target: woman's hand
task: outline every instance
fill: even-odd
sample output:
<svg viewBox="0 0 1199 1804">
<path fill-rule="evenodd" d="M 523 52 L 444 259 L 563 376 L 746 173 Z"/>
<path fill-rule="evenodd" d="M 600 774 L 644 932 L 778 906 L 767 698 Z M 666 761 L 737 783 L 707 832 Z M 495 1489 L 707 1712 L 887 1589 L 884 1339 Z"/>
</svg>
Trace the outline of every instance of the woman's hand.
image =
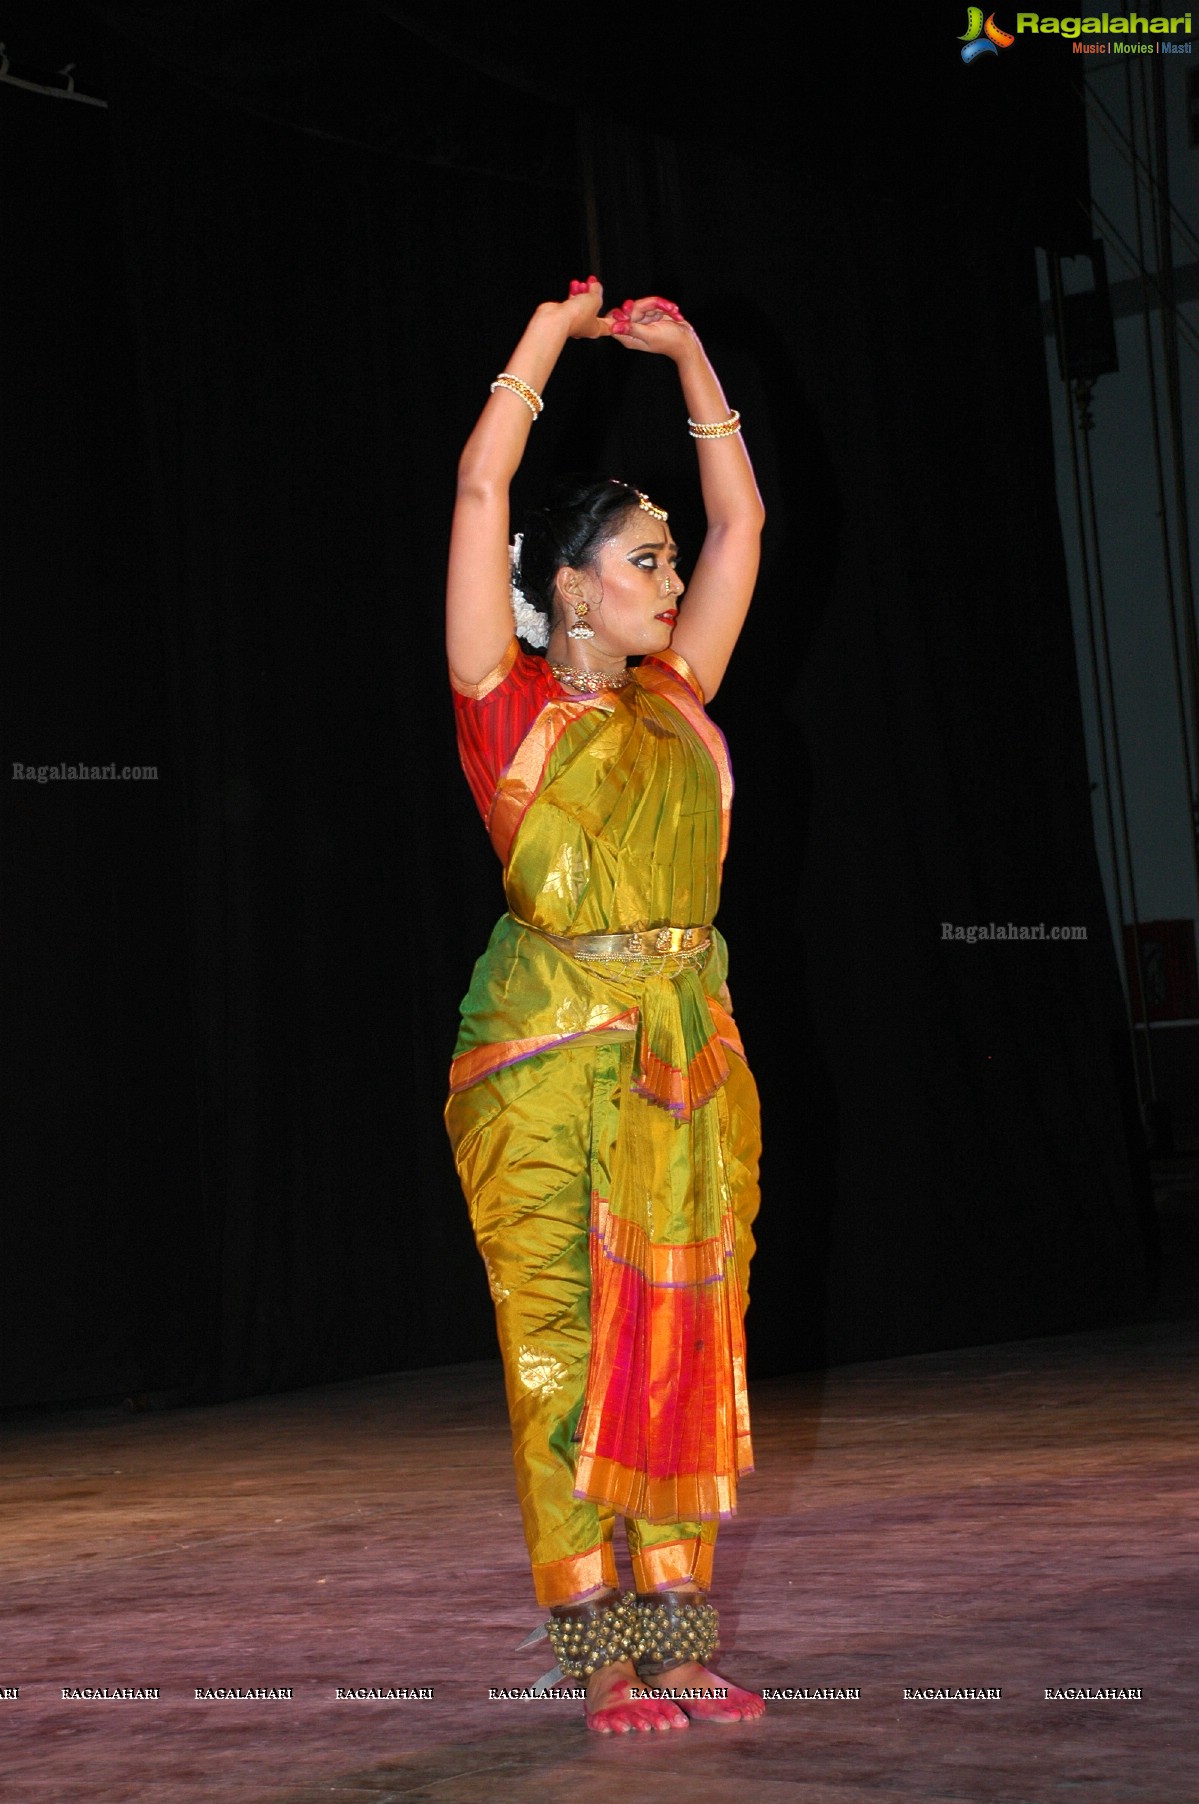
<svg viewBox="0 0 1199 1804">
<path fill-rule="evenodd" d="M 677 358 L 688 341 L 694 342 L 694 335 L 674 303 L 659 296 L 626 301 L 622 306 L 602 315 L 603 288 L 598 278 L 593 275 L 584 280 L 571 280 L 566 301 L 541 303 L 533 319 L 552 325 L 566 337 L 579 338 L 619 337 L 629 348 L 656 352 Z"/>
<path fill-rule="evenodd" d="M 677 363 L 694 349 L 698 343 L 692 329 L 675 303 L 660 296 L 649 296 L 634 300 L 626 300 L 620 308 L 613 309 L 609 317 L 611 332 L 626 348 L 664 355 Z"/>
<path fill-rule="evenodd" d="M 582 281 L 571 280 L 568 299 L 561 302 L 548 302 L 538 309 L 539 314 L 552 316 L 568 337 L 584 339 L 610 336 L 612 329 L 610 317 L 599 314 L 603 299 L 603 288 L 598 278 L 593 275 Z"/>
</svg>

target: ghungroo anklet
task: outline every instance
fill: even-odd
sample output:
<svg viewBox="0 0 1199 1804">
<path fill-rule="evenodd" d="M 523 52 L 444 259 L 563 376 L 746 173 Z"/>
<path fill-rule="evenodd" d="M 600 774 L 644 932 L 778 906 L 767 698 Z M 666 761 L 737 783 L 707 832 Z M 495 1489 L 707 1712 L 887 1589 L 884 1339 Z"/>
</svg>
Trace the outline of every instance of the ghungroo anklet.
<svg viewBox="0 0 1199 1804">
<path fill-rule="evenodd" d="M 669 1591 L 636 1596 L 641 1625 L 642 1655 L 636 1659 L 639 1677 L 655 1677 L 674 1667 L 692 1661 L 705 1666 L 717 1647 L 719 1638 L 719 1622 L 717 1610 L 705 1601 L 701 1592 L 693 1598 Z"/>
<path fill-rule="evenodd" d="M 549 1639 L 564 1678 L 585 1679 L 601 1667 L 621 1661 L 637 1661 L 642 1651 L 641 1615 L 636 1594 L 629 1592 L 604 1603 L 586 1603 L 565 1607 L 551 1615 L 547 1625 Z"/>
</svg>

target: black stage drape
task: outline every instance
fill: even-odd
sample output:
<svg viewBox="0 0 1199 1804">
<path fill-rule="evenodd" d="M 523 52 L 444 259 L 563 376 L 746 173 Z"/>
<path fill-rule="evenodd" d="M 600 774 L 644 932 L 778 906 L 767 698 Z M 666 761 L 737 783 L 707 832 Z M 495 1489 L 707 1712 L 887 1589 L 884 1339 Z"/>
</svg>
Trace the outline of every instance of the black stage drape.
<svg viewBox="0 0 1199 1804">
<path fill-rule="evenodd" d="M 953 42 L 847 44 L 832 26 L 810 26 L 800 64 L 761 39 L 636 46 L 458 25 L 452 8 L 254 4 L 216 9 L 191 3 L 19 9 L 7 45 L 106 93 L 107 113 L 3 90 L 7 429 L 5 803 L 9 1100 L 4 1402 L 114 1395 L 202 1399 L 491 1354 L 490 1307 L 439 1120 L 457 1003 L 502 900 L 498 870 L 456 764 L 438 607 L 456 453 L 530 306 L 598 259 L 610 293 L 678 292 L 743 414 L 771 516 L 759 601 L 714 714 L 731 741 L 739 788 L 723 910 L 738 1013 L 763 1094 L 768 1149 L 749 1341 L 757 1372 L 1073 1328 L 1135 1303 L 1143 1275 L 1144 1155 L 1121 1053 L 1119 988 L 1096 866 L 1053 473 L 1033 244 L 1076 250 L 1086 236 L 1082 109 L 1064 61 L 1020 53 L 966 70 Z M 671 370 L 608 345 L 568 346 L 519 482 L 524 496 L 563 464 L 627 475 L 668 503 L 685 552 L 699 531 L 690 450 Z M 941 922 L 1085 925 L 1085 943 L 947 943 Z M 17 780 L 12 763 L 156 766 L 153 781 Z"/>
</svg>

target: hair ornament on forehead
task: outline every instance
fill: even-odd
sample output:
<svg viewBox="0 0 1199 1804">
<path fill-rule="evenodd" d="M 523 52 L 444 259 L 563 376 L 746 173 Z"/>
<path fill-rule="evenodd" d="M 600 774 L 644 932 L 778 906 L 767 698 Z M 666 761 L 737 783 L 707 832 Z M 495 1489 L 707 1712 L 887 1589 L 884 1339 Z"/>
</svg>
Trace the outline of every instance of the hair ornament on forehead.
<svg viewBox="0 0 1199 1804">
<path fill-rule="evenodd" d="M 668 514 L 666 510 L 655 505 L 645 493 L 618 479 L 612 478 L 611 481 L 618 486 L 624 487 L 637 497 L 639 508 L 655 519 L 664 522 L 668 520 Z"/>
<path fill-rule="evenodd" d="M 519 569 L 523 533 L 518 533 L 509 547 L 510 587 L 510 597 L 516 632 L 526 643 L 539 649 L 548 645 L 549 623 L 546 615 L 530 603 L 516 580 Z"/>
</svg>

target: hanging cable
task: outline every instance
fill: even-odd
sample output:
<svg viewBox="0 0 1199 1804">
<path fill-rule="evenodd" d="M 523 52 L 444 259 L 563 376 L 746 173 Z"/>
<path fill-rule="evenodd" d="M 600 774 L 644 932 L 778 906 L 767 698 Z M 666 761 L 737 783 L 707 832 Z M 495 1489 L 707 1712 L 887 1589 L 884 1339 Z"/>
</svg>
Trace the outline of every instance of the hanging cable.
<svg viewBox="0 0 1199 1804">
<path fill-rule="evenodd" d="M 1199 635 L 1197 631 L 1190 543 L 1189 504 L 1185 473 L 1185 450 L 1182 421 L 1178 344 L 1169 202 L 1168 148 L 1166 139 L 1164 86 L 1159 68 L 1151 74 L 1153 113 L 1152 147 L 1155 245 L 1161 299 L 1159 321 L 1163 355 L 1165 392 L 1170 431 L 1170 446 L 1174 483 L 1174 524 L 1177 543 L 1182 637 L 1185 648 L 1192 738 L 1192 763 L 1199 766 Z M 1142 72 L 1141 89 L 1147 151 L 1150 143 L 1148 104 Z M 1199 813 L 1192 795 L 1192 832 L 1199 831 Z"/>
<path fill-rule="evenodd" d="M 1099 122 L 1109 139 L 1117 145 L 1121 153 L 1134 171 L 1134 180 L 1144 180 L 1145 186 L 1152 191 L 1153 184 L 1148 164 L 1142 161 L 1136 142 L 1136 134 L 1129 101 L 1130 123 L 1127 135 L 1121 128 L 1118 121 L 1099 96 L 1092 81 L 1086 81 L 1085 95 L 1088 106 L 1097 114 Z M 1170 202 L 1170 211 L 1180 230 L 1193 252 L 1199 257 L 1199 232 L 1193 229 L 1177 207 Z M 1124 66 L 1126 93 L 1128 89 L 1132 59 L 1125 59 Z"/>
<path fill-rule="evenodd" d="M 1130 275 L 1139 279 L 1144 295 L 1160 302 L 1160 293 L 1155 273 L 1143 262 L 1143 256 L 1130 246 L 1101 204 L 1092 199 L 1090 215 L 1079 202 L 1080 211 L 1089 219 L 1093 213 L 1105 228 L 1102 235 L 1105 243 L 1111 248 Z M 1199 333 L 1180 315 L 1178 322 L 1180 334 L 1190 351 L 1199 357 Z"/>
<path fill-rule="evenodd" d="M 1099 536 L 1090 435 L 1094 424 L 1090 409 L 1093 382 L 1075 383 L 1079 412 L 1086 491 L 1086 527 L 1090 538 L 1093 562 L 1095 614 L 1108 706 L 1115 802 L 1119 820 L 1121 850 L 1125 868 L 1137 987 L 1145 1034 L 1144 1045 L 1149 1103 L 1156 1106 L 1157 1096 L 1151 1039 L 1149 1033 L 1148 1006 L 1133 853 L 1128 818 L 1126 789 L 1111 652 L 1111 640 Z"/>
<path fill-rule="evenodd" d="M 1160 529 L 1163 578 L 1171 642 L 1171 652 L 1193 869 L 1199 906 L 1199 797 L 1196 792 L 1196 769 L 1188 726 L 1182 647 L 1166 491 L 1160 416 L 1158 404 L 1156 362 L 1148 288 L 1142 289 L 1142 319 L 1158 517 Z M 1131 62 L 1124 63 L 1125 96 L 1133 155 L 1132 166 L 1132 188 L 1138 265 L 1144 267 L 1144 226 L 1136 144 L 1136 125 Z"/>
<path fill-rule="evenodd" d="M 1126 917 L 1125 893 L 1128 886 L 1134 923 L 1136 915 L 1130 855 L 1122 861 L 1113 797 L 1124 795 L 1118 729 L 1110 677 L 1110 656 L 1105 657 L 1107 694 L 1101 672 L 1100 639 L 1106 640 L 1106 612 L 1102 602 L 1101 570 L 1088 447 L 1086 455 L 1087 491 L 1085 498 L 1077 434 L 1082 433 L 1085 447 L 1093 422 L 1089 404 L 1095 378 L 1079 376 L 1072 382 L 1060 253 L 1047 253 L 1065 409 L 1077 532 L 1079 565 L 1087 630 L 1092 690 L 1097 723 L 1104 814 L 1117 920 L 1121 925 Z M 1146 1044 L 1147 1066 L 1143 1072 L 1132 1008 L 1133 989 L 1122 931 L 1116 937 L 1117 956 L 1123 975 L 1122 991 L 1140 1114 L 1144 1124 L 1155 1096 L 1151 1048 Z M 1139 938 L 1134 924 L 1133 945 L 1139 993 L 1144 1008 L 1145 996 Z M 1124 849 L 1128 854 L 1126 816 L 1122 817 Z M 1076 427 L 1073 407 L 1079 408 Z"/>
</svg>

